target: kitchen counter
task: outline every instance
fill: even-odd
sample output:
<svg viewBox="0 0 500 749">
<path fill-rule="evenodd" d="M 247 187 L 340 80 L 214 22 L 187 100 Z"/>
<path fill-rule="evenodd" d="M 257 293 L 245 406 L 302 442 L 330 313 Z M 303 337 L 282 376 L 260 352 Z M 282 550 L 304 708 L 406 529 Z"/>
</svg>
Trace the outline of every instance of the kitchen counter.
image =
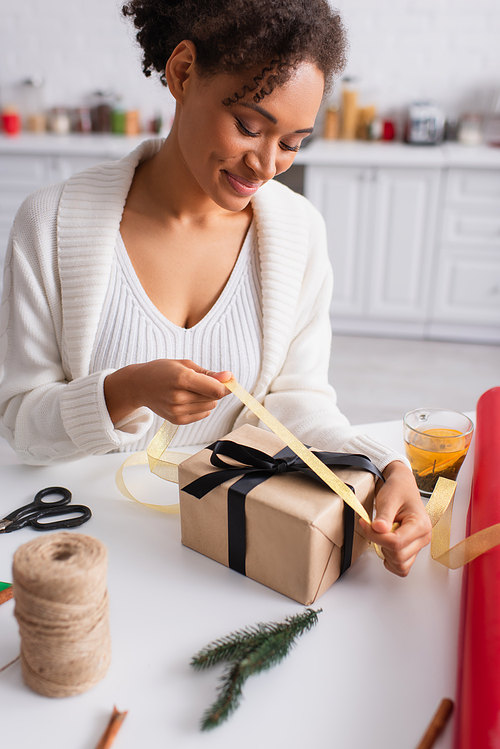
<svg viewBox="0 0 500 749">
<path fill-rule="evenodd" d="M 436 167 L 500 168 L 500 148 L 484 146 L 466 146 L 456 143 L 445 143 L 439 146 L 415 146 L 398 142 L 332 141 L 319 138 L 315 138 L 297 154 L 294 165 L 334 165 Z M 18 136 L 12 137 L 0 134 L 0 154 L 25 155 L 58 155 L 90 156 L 106 158 L 121 158 L 130 152 L 146 139 L 157 137 L 146 133 L 136 136 L 123 136 L 108 134 L 72 134 L 66 135 L 22 133 Z"/>
<path fill-rule="evenodd" d="M 63 156 L 67 155 L 78 156 L 102 156 L 103 160 L 110 158 L 121 158 L 131 152 L 146 139 L 157 137 L 146 133 L 136 136 L 123 136 L 108 134 L 71 134 L 67 135 L 22 133 L 18 136 L 13 136 L 0 135 L 0 155 L 6 154 L 19 155 L 49 155 Z"/>
<path fill-rule="evenodd" d="M 494 169 L 500 168 L 500 148 L 485 146 L 465 146 L 458 143 L 445 143 L 439 146 L 418 146 L 397 142 L 333 141 L 317 138 L 298 153 L 294 163 L 301 165 L 327 166 L 400 167 L 444 168 L 449 167 L 489 168 Z"/>
</svg>

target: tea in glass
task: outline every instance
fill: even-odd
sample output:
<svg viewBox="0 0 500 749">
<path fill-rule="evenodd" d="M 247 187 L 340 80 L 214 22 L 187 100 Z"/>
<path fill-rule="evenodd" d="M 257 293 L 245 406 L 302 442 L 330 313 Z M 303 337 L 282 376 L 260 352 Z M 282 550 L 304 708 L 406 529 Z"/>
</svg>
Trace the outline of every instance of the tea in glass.
<svg viewBox="0 0 500 749">
<path fill-rule="evenodd" d="M 460 412 L 436 408 L 421 408 L 407 413 L 403 419 L 405 448 L 421 497 L 430 497 L 439 477 L 455 480 L 469 448 L 473 432 L 473 425 L 470 419 Z"/>
</svg>

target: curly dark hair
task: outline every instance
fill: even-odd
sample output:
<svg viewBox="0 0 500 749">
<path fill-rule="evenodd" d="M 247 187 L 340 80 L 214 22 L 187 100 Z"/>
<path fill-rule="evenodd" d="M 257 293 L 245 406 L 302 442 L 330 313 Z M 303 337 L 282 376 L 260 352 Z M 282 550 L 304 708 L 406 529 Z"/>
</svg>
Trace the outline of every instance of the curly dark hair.
<svg viewBox="0 0 500 749">
<path fill-rule="evenodd" d="M 163 85 L 167 85 L 165 77 L 165 64 L 178 43 L 186 39 L 194 43 L 197 51 L 196 66 L 200 75 L 212 75 L 219 72 L 233 73 L 254 70 L 257 66 L 263 65 L 260 74 L 252 78 L 242 91 L 223 101 L 227 105 L 252 92 L 254 100 L 258 101 L 289 79 L 295 67 L 303 61 L 313 62 L 323 73 L 327 92 L 334 76 L 339 75 L 345 67 L 347 43 L 343 25 L 339 15 L 329 4 L 328 0 L 131 0 L 121 7 L 123 15 L 131 17 L 137 30 L 136 38 L 143 50 L 143 72 L 147 76 L 157 72 Z"/>
</svg>

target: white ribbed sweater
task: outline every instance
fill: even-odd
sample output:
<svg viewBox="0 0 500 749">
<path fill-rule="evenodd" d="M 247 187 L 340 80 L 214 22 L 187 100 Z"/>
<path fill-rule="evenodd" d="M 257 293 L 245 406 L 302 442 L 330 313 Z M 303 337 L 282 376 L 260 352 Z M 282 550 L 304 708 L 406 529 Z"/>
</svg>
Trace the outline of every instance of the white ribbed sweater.
<svg viewBox="0 0 500 749">
<path fill-rule="evenodd" d="M 0 432 L 13 445 L 23 463 L 44 464 L 122 449 L 132 450 L 151 425 L 153 414 L 142 407 L 115 429 L 110 419 L 104 401 L 103 382 L 112 369 L 89 374 L 91 355 L 108 286 L 115 245 L 124 205 L 137 164 L 153 155 L 161 145 L 156 141 L 148 141 L 122 160 L 94 167 L 58 185 L 40 190 L 26 200 L 19 211 L 12 230 L 6 260 L 0 326 Z M 252 394 L 303 441 L 322 449 L 368 454 L 380 469 L 401 456 L 367 437 L 356 435 L 336 406 L 336 394 L 327 381 L 331 332 L 329 316 L 332 276 L 328 259 L 324 223 L 318 211 L 305 199 L 276 182 L 268 182 L 251 199 L 258 240 L 262 289 L 263 331 L 262 369 Z M 257 422 L 243 407 L 233 426 Z"/>
<path fill-rule="evenodd" d="M 255 227 L 252 223 L 227 283 L 218 299 L 205 316 L 195 325 L 187 329 L 175 325 L 162 314 L 148 297 L 136 274 L 119 233 L 116 244 L 116 256 L 113 261 L 109 286 L 102 312 L 90 365 L 91 372 L 112 368 L 117 369 L 134 362 L 144 362 L 156 359 L 187 359 L 210 371 L 222 371 L 230 368 L 239 383 L 247 390 L 253 390 L 261 367 L 262 332 L 261 289 Z M 179 427 L 172 441 L 171 446 L 208 444 L 229 432 L 239 411 L 239 400 L 227 397 L 222 399 L 207 418 Z M 163 421 L 157 415 L 148 431 L 134 447 L 144 450 Z"/>
</svg>

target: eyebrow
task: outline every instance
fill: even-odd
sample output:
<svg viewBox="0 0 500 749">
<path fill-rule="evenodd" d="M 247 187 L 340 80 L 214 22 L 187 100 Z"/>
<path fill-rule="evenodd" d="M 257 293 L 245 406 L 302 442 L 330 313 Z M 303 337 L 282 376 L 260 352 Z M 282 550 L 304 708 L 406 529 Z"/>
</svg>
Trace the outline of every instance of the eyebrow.
<svg viewBox="0 0 500 749">
<path fill-rule="evenodd" d="M 248 108 L 252 109 L 256 111 L 267 119 L 274 124 L 278 124 L 278 120 L 270 113 L 266 110 L 258 105 L 252 102 L 241 102 L 240 100 L 239 104 Z M 294 133 L 300 134 L 305 133 L 309 134 L 313 132 L 313 127 L 294 131 Z"/>
</svg>

